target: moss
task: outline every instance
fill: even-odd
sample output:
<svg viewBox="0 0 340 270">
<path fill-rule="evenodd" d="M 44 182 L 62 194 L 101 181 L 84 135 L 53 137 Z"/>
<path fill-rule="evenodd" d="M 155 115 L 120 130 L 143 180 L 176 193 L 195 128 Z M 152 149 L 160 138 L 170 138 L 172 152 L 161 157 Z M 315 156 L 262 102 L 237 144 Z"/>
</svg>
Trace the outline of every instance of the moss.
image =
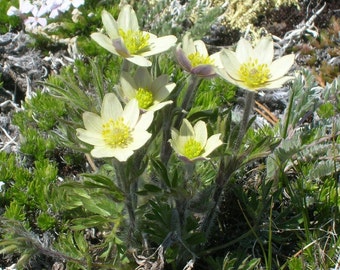
<svg viewBox="0 0 340 270">
<path fill-rule="evenodd" d="M 244 30 L 248 25 L 253 23 L 256 18 L 265 11 L 267 12 L 271 9 L 276 9 L 282 6 L 290 6 L 294 5 L 298 7 L 298 0 L 237 0 L 230 0 L 226 10 L 223 16 L 224 23 L 233 29 L 237 29 Z M 212 2 L 214 6 L 219 6 L 225 3 L 225 1 L 217 0 Z"/>
</svg>

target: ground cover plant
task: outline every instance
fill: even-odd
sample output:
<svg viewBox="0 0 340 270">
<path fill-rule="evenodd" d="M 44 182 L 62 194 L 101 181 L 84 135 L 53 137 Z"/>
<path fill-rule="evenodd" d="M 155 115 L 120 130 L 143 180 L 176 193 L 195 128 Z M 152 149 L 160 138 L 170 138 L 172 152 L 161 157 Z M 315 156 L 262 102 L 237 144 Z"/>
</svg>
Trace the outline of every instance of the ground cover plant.
<svg viewBox="0 0 340 270">
<path fill-rule="evenodd" d="M 2 134 L 0 157 L 0 269 L 297 269 L 340 269 L 339 210 L 340 133 L 339 18 L 334 15 L 322 31 L 313 23 L 331 2 L 317 3 L 305 24 L 279 37 L 256 24 L 264 10 L 262 1 L 254 1 L 254 10 L 246 21 L 254 25 L 234 25 L 231 30 L 234 40 L 226 45 L 212 45 L 216 40 L 212 29 L 226 27 L 224 15 L 232 11 L 218 2 L 194 1 L 137 1 L 133 2 L 103 1 L 6 1 L 6 16 L 1 14 L 0 19 L 8 29 L 25 31 L 12 41 L 12 35 L 0 45 L 10 47 L 16 54 L 1 53 L 7 63 L 1 66 L 4 81 L 1 85 L 1 111 L 0 126 Z M 36 53 L 30 56 L 31 61 L 19 59 L 20 47 L 38 48 L 49 66 L 39 67 Z M 295 1 L 274 1 L 270 6 L 273 12 L 281 6 L 291 5 L 292 10 L 304 9 L 303 3 Z M 9 80 L 25 68 L 31 72 L 11 85 Z M 231 8 L 250 4 L 246 1 L 232 1 Z"/>
</svg>

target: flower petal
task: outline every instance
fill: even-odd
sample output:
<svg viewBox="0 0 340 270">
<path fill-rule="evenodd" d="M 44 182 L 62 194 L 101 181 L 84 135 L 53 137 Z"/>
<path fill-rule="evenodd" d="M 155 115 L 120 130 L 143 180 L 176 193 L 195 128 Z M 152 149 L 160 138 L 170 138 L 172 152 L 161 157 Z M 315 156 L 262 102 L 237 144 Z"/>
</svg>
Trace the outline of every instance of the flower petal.
<svg viewBox="0 0 340 270">
<path fill-rule="evenodd" d="M 122 71 L 121 75 L 120 80 L 121 87 L 119 88 L 121 93 L 122 93 L 122 96 L 127 98 L 128 101 L 136 97 L 136 91 L 137 87 L 134 80 L 128 72 Z"/>
<path fill-rule="evenodd" d="M 136 99 L 132 99 L 126 104 L 124 110 L 122 114 L 123 120 L 124 118 L 124 123 L 131 128 L 135 128 L 135 126 L 138 120 L 139 116 L 139 111 L 138 102 Z"/>
<path fill-rule="evenodd" d="M 187 32 L 183 37 L 182 41 L 182 45 L 183 51 L 184 51 L 186 55 L 188 55 L 192 54 L 196 52 L 196 50 L 193 39 L 191 37 L 190 32 Z"/>
<path fill-rule="evenodd" d="M 151 66 L 152 64 L 153 63 L 142 56 L 138 55 L 132 55 L 132 56 L 125 58 L 129 61 L 139 66 L 148 67 L 146 66 Z"/>
<path fill-rule="evenodd" d="M 189 72 L 191 71 L 192 67 L 191 62 L 187 57 L 184 50 L 179 47 L 177 47 L 175 56 L 178 62 L 183 68 L 185 70 Z"/>
<path fill-rule="evenodd" d="M 220 135 L 222 134 L 215 134 L 208 138 L 207 142 L 205 146 L 205 151 L 203 156 L 207 156 L 218 147 L 224 143 L 220 140 Z"/>
<path fill-rule="evenodd" d="M 192 73 L 198 76 L 203 77 L 212 77 L 216 75 L 215 69 L 214 66 L 207 64 L 209 65 L 200 65 L 193 68 L 192 67 L 191 73 Z"/>
<path fill-rule="evenodd" d="M 150 91 L 151 89 L 152 78 L 150 74 L 146 68 L 144 67 L 139 67 L 137 70 L 135 75 L 134 78 L 137 84 L 137 88 L 143 88 Z"/>
<path fill-rule="evenodd" d="M 198 40 L 194 41 L 195 50 L 204 57 L 205 57 L 209 56 L 205 43 L 201 40 Z"/>
<path fill-rule="evenodd" d="M 118 29 L 118 25 L 111 14 L 105 10 L 103 10 L 102 13 L 102 20 L 104 28 L 111 40 L 115 39 L 119 37 Z"/>
<path fill-rule="evenodd" d="M 148 108 L 147 111 L 151 111 L 153 112 L 157 111 L 161 109 L 167 105 L 171 104 L 174 102 L 171 100 L 163 102 L 153 104 L 153 105 Z"/>
<path fill-rule="evenodd" d="M 295 56 L 292 54 L 288 55 L 287 55 L 280 58 L 271 63 L 271 64 L 269 67 L 271 72 L 271 76 L 270 80 L 276 80 L 281 77 L 285 75 L 287 73 L 294 63 Z"/>
<path fill-rule="evenodd" d="M 102 130 L 102 121 L 101 117 L 94 113 L 90 112 L 84 112 L 83 115 L 83 120 L 85 129 L 87 129 L 87 130 L 100 133 Z"/>
<path fill-rule="evenodd" d="M 232 51 L 228 50 L 223 50 L 220 55 L 220 58 L 223 65 L 224 69 L 228 74 L 230 77 L 237 81 L 240 80 L 238 72 L 240 68 L 240 62 L 236 53 Z"/>
<path fill-rule="evenodd" d="M 195 133 L 194 134 L 194 130 L 192 126 L 188 120 L 187 119 L 183 119 L 183 121 L 180 128 L 180 136 L 187 137 L 187 136 L 192 137 L 193 137 Z"/>
<path fill-rule="evenodd" d="M 264 89 L 274 89 L 281 88 L 283 84 L 289 81 L 294 79 L 294 77 L 292 76 L 285 76 L 283 77 L 282 77 L 276 80 L 272 81 L 270 81 L 270 82 L 266 88 Z"/>
<path fill-rule="evenodd" d="M 176 85 L 175 83 L 168 83 L 170 84 L 166 84 L 166 85 L 159 88 L 153 87 L 151 88 L 154 95 L 154 100 L 159 102 L 163 100 L 168 97 L 171 92 L 172 92 Z"/>
<path fill-rule="evenodd" d="M 254 57 L 252 58 L 257 58 L 259 62 L 259 64 L 265 64 L 270 65 L 272 61 L 274 56 L 274 52 L 273 41 L 270 35 L 265 37 L 261 38 L 259 42 L 257 44 L 254 49 Z"/>
<path fill-rule="evenodd" d="M 112 45 L 116 51 L 119 55 L 125 58 L 131 57 L 131 55 L 127 48 L 126 47 L 122 38 L 120 37 L 111 41 Z"/>
<path fill-rule="evenodd" d="M 132 156 L 134 152 L 131 149 L 127 148 L 112 148 L 105 146 L 97 146 L 91 151 L 91 155 L 96 158 L 114 157 L 120 161 L 122 162 L 127 160 L 130 156 Z"/>
<path fill-rule="evenodd" d="M 176 44 L 177 39 L 176 37 L 172 35 L 167 35 L 169 36 L 158 37 L 160 38 L 150 40 L 149 49 L 149 50 L 142 53 L 140 54 L 144 56 L 149 56 L 161 53 L 166 51 Z"/>
<path fill-rule="evenodd" d="M 135 11 L 133 9 L 130 5 L 124 5 L 119 14 L 117 20 L 119 28 L 121 28 L 124 32 L 128 32 L 126 31 L 130 30 L 136 31 L 140 29 L 139 28 L 138 22 Z"/>
<path fill-rule="evenodd" d="M 110 52 L 116 55 L 118 55 L 118 53 L 112 43 L 112 40 L 107 36 L 101 33 L 97 32 L 91 34 L 91 38 L 96 42 L 102 47 L 109 51 Z"/>
<path fill-rule="evenodd" d="M 121 104 L 118 99 L 114 93 L 109 93 L 104 96 L 101 112 L 101 116 L 104 122 L 106 122 L 112 119 L 114 120 L 121 116 L 122 112 L 123 114 L 123 109 Z"/>
<path fill-rule="evenodd" d="M 207 130 L 205 122 L 200 120 L 194 126 L 195 136 L 195 140 L 196 140 L 204 146 L 206 144 L 207 140 Z"/>
<path fill-rule="evenodd" d="M 150 139 L 152 134 L 146 131 L 133 131 L 132 134 L 133 138 L 133 142 L 129 145 L 129 149 L 134 150 L 136 150 L 140 148 Z"/>
<path fill-rule="evenodd" d="M 249 58 L 253 56 L 253 49 L 249 41 L 243 38 L 241 38 L 238 42 L 236 49 L 236 53 L 235 56 L 238 60 L 238 62 L 243 63 L 249 61 Z"/>
<path fill-rule="evenodd" d="M 89 131 L 81 128 L 77 128 L 79 129 L 76 129 L 78 139 L 82 141 L 91 145 L 97 145 L 102 146 L 106 145 L 101 134 L 101 133 Z"/>
<path fill-rule="evenodd" d="M 223 68 L 223 67 L 220 56 L 221 52 L 221 51 L 218 52 L 213 54 L 209 56 L 212 61 L 213 59 L 213 65 L 218 68 Z"/>
<path fill-rule="evenodd" d="M 140 117 L 137 124 L 136 124 L 134 129 L 137 130 L 147 130 L 148 128 L 151 124 L 153 120 L 154 115 L 153 112 L 148 112 L 150 111 L 143 113 Z"/>
</svg>

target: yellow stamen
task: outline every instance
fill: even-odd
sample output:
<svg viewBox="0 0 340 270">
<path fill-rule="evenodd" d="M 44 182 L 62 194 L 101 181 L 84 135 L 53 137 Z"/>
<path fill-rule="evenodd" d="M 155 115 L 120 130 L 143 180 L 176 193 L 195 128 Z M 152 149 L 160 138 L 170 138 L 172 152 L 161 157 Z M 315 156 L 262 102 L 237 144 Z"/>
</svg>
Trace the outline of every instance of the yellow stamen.
<svg viewBox="0 0 340 270">
<path fill-rule="evenodd" d="M 198 52 L 196 52 L 188 55 L 188 59 L 190 60 L 192 66 L 195 67 L 199 65 L 207 65 L 205 64 L 213 65 L 214 63 L 213 59 L 212 59 L 208 56 L 203 56 Z"/>
<path fill-rule="evenodd" d="M 131 30 L 127 30 L 126 32 L 121 29 L 119 29 L 119 34 L 122 38 L 126 47 L 130 53 L 131 54 L 137 54 L 147 50 L 149 45 L 149 43 L 150 35 L 146 33 L 146 34 L 139 30 L 135 31 Z"/>
<path fill-rule="evenodd" d="M 203 150 L 203 147 L 201 143 L 197 141 L 193 138 L 190 138 L 185 142 L 184 147 L 184 156 L 190 159 L 196 158 L 196 157 L 200 156 Z"/>
<path fill-rule="evenodd" d="M 108 145 L 112 148 L 125 148 L 133 141 L 133 137 L 131 135 L 131 129 L 124 122 L 123 118 L 121 117 L 116 120 L 111 119 L 102 126 L 102 135 L 105 142 Z"/>
<path fill-rule="evenodd" d="M 263 86 L 269 81 L 270 77 L 270 70 L 267 64 L 259 64 L 257 59 L 254 60 L 250 59 L 250 61 L 242 64 L 238 72 L 240 78 L 248 87 L 253 88 Z"/>
<path fill-rule="evenodd" d="M 143 88 L 139 88 L 136 93 L 136 95 L 135 97 L 137 100 L 140 108 L 145 109 L 146 109 L 152 105 L 154 101 L 153 95 L 152 92 L 148 90 Z"/>
</svg>

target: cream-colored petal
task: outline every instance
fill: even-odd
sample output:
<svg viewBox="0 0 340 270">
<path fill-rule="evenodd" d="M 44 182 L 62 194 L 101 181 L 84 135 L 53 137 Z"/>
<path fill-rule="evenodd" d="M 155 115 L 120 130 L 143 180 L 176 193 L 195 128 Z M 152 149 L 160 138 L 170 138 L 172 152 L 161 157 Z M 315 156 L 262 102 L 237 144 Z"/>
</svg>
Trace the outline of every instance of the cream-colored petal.
<svg viewBox="0 0 340 270">
<path fill-rule="evenodd" d="M 211 60 L 212 58 L 213 62 L 213 65 L 218 68 L 223 68 L 223 67 L 220 56 L 221 52 L 221 51 L 218 52 L 213 54 L 209 56 Z"/>
<path fill-rule="evenodd" d="M 176 50 L 175 56 L 180 66 L 186 71 L 190 72 L 192 68 L 191 62 L 187 57 L 187 56 L 184 51 L 184 50 L 178 47 Z"/>
<path fill-rule="evenodd" d="M 183 36 L 182 43 L 182 48 L 186 55 L 189 55 L 196 52 L 196 50 L 193 39 L 191 37 L 190 33 L 188 32 Z"/>
<path fill-rule="evenodd" d="M 200 77 L 204 77 L 209 78 L 215 76 L 216 74 L 214 66 L 207 64 L 209 65 L 199 65 L 191 69 L 191 73 L 196 75 Z"/>
<path fill-rule="evenodd" d="M 109 36 L 111 40 L 115 39 L 119 37 L 118 29 L 118 25 L 111 14 L 105 10 L 103 10 L 102 13 L 102 21 L 106 32 Z"/>
<path fill-rule="evenodd" d="M 203 146 L 206 144 L 207 140 L 207 130 L 205 122 L 200 120 L 194 126 L 195 135 L 195 139 Z"/>
<path fill-rule="evenodd" d="M 236 85 L 237 82 L 223 69 L 217 69 L 215 70 L 218 75 L 223 79 L 228 81 L 228 82 Z"/>
<path fill-rule="evenodd" d="M 194 44 L 196 52 L 200 53 L 201 55 L 205 57 L 209 56 L 205 43 L 201 40 L 197 40 L 193 42 L 195 43 Z"/>
<path fill-rule="evenodd" d="M 79 139 L 80 140 L 91 145 L 105 146 L 105 143 L 101 134 L 101 133 L 94 132 L 79 128 L 77 129 L 76 130 L 77 134 L 76 134 Z"/>
<path fill-rule="evenodd" d="M 227 72 L 230 77 L 237 81 L 240 80 L 239 75 L 238 73 L 240 68 L 241 64 L 235 52 L 228 50 L 223 50 L 220 55 L 220 58 L 223 65 L 224 70 Z"/>
<path fill-rule="evenodd" d="M 120 81 L 121 86 L 120 88 L 120 92 L 122 92 L 123 96 L 130 100 L 136 97 L 136 91 L 137 87 L 134 80 L 128 72 L 122 71 Z"/>
<path fill-rule="evenodd" d="M 103 123 L 101 117 L 94 113 L 90 112 L 84 112 L 83 115 L 83 120 L 85 129 L 87 129 L 87 130 L 100 133 L 102 129 L 102 125 Z"/>
<path fill-rule="evenodd" d="M 134 152 L 131 149 L 127 148 L 121 149 L 123 148 L 119 148 L 101 147 L 96 147 L 91 151 L 91 155 L 96 158 L 114 157 L 117 159 L 122 162 L 126 161 L 129 157 L 133 155 Z"/>
<path fill-rule="evenodd" d="M 159 88 L 153 87 L 151 88 L 154 96 L 154 100 L 159 101 L 159 102 L 163 100 L 168 97 L 171 92 L 172 92 L 176 85 L 175 83 L 168 83 L 170 84 L 166 84 L 166 85 Z"/>
<path fill-rule="evenodd" d="M 112 40 L 107 36 L 101 33 L 97 32 L 91 34 L 91 38 L 96 42 L 102 47 L 109 51 L 110 52 L 116 55 L 118 55 L 118 53 L 112 43 Z"/>
<path fill-rule="evenodd" d="M 150 139 L 152 134 L 146 131 L 133 131 L 132 134 L 133 138 L 133 142 L 129 145 L 129 149 L 134 150 L 136 150 L 140 148 Z"/>
<path fill-rule="evenodd" d="M 241 64 L 248 61 L 250 57 L 254 57 L 253 49 L 249 41 L 243 38 L 241 38 L 238 43 L 236 49 L 235 56 Z"/>
<path fill-rule="evenodd" d="M 153 120 L 154 115 L 152 111 L 143 113 L 140 117 L 137 123 L 134 128 L 136 130 L 147 130 L 151 124 Z"/>
<path fill-rule="evenodd" d="M 122 115 L 123 109 L 121 104 L 118 99 L 114 93 L 109 93 L 104 96 L 101 112 L 101 116 L 104 122 L 106 122 L 110 120 L 111 119 L 116 119 Z"/>
<path fill-rule="evenodd" d="M 207 156 L 218 147 L 224 143 L 220 140 L 220 135 L 222 134 L 215 134 L 208 138 L 207 142 L 205 146 L 204 156 Z"/>
<path fill-rule="evenodd" d="M 193 137 L 195 133 L 194 134 L 194 130 L 192 126 L 188 120 L 187 119 L 183 119 L 183 121 L 180 128 L 180 136 L 186 137 L 188 136 Z"/>
<path fill-rule="evenodd" d="M 138 120 L 140 111 L 139 110 L 138 102 L 136 99 L 132 99 L 126 104 L 124 110 L 122 114 L 123 120 L 124 118 L 124 123 L 131 128 L 135 128 L 136 124 Z"/>
<path fill-rule="evenodd" d="M 160 37 L 156 39 L 150 40 L 149 49 L 150 50 L 141 53 L 141 55 L 146 56 L 150 56 L 155 55 L 168 50 L 173 46 L 176 44 L 177 39 L 175 36 L 170 35 L 166 36 Z"/>
<path fill-rule="evenodd" d="M 150 87 L 150 91 L 152 92 L 155 97 L 160 90 L 160 89 L 167 85 L 169 79 L 168 75 L 164 74 L 161 75 L 153 80 Z"/>
<path fill-rule="evenodd" d="M 125 32 L 129 30 L 137 31 L 139 28 L 138 22 L 135 11 L 133 9 L 130 5 L 124 5 L 120 12 L 117 20 L 119 28 L 120 28 Z"/>
<path fill-rule="evenodd" d="M 282 57 L 274 61 L 269 67 L 271 72 L 271 76 L 270 80 L 276 80 L 281 77 L 285 75 L 290 69 L 293 65 L 294 64 L 295 56 L 292 54 L 290 54 Z"/>
<path fill-rule="evenodd" d="M 273 41 L 271 36 L 267 36 L 262 38 L 261 38 L 259 42 L 257 44 L 254 49 L 254 58 L 258 59 L 260 65 L 261 64 L 265 64 L 270 65 L 273 59 L 274 54 Z"/>
<path fill-rule="evenodd" d="M 283 77 L 282 77 L 276 80 L 272 81 L 270 81 L 268 85 L 265 89 L 277 89 L 282 87 L 283 85 L 284 84 L 289 81 L 294 79 L 294 77 L 292 76 L 285 76 Z"/>
<path fill-rule="evenodd" d="M 178 140 L 173 138 L 171 138 L 170 140 L 169 138 L 169 142 L 174 151 L 179 154 L 180 152 L 181 154 L 181 151 L 178 144 Z"/>
<path fill-rule="evenodd" d="M 117 53 L 121 56 L 125 58 L 131 57 L 131 55 L 124 43 L 123 39 L 120 37 L 111 41 L 112 45 L 115 49 Z"/>
<path fill-rule="evenodd" d="M 151 111 L 153 112 L 157 111 L 161 109 L 167 105 L 171 104 L 174 102 L 171 100 L 163 102 L 153 104 L 153 105 L 148 108 L 147 111 Z"/>
<path fill-rule="evenodd" d="M 148 67 L 146 66 L 151 66 L 152 64 L 153 63 L 142 56 L 138 55 L 132 55 L 132 56 L 125 58 L 129 61 L 139 66 Z"/>
<path fill-rule="evenodd" d="M 151 89 L 152 78 L 147 68 L 143 67 L 139 67 L 136 72 L 134 77 L 138 88 L 143 88 L 150 91 Z"/>
</svg>

